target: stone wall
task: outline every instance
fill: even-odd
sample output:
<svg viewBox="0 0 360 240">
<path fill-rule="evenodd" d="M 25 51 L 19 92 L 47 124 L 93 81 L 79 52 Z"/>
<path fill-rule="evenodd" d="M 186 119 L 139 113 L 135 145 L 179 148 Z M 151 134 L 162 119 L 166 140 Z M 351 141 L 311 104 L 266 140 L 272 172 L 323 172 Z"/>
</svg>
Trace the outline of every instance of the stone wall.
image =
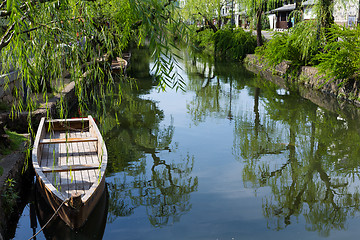
<svg viewBox="0 0 360 240">
<path fill-rule="evenodd" d="M 3 159 L 0 159 L 0 165 L 4 168 L 4 172 L 2 176 L 0 176 L 0 197 L 6 188 L 5 183 L 6 179 L 11 178 L 15 179 L 17 183 L 16 185 L 25 188 L 20 190 L 20 196 L 21 195 L 29 195 L 29 193 L 23 194 L 21 192 L 26 190 L 26 185 L 30 183 L 30 180 L 24 176 L 22 171 L 25 160 L 24 146 L 22 149 L 4 157 Z M 53 97 L 46 103 L 41 104 L 38 109 L 31 113 L 33 127 L 36 129 L 41 117 L 47 116 L 47 110 L 49 110 L 51 115 L 56 114 L 56 106 L 62 97 L 69 106 L 77 103 L 77 99 L 75 95 L 75 82 L 71 82 L 66 85 L 64 89 Z M 5 239 L 12 238 L 16 230 L 16 225 L 18 216 L 17 211 L 13 211 L 16 216 L 6 216 L 2 208 L 1 197 L 0 198 L 0 240 Z M 20 114 L 18 118 L 14 119 L 9 119 L 9 113 L 0 114 L 0 121 L 3 121 L 7 127 L 18 132 L 28 132 L 28 120 L 27 122 L 28 113 L 25 112 Z M 25 203 L 22 202 L 17 204 L 21 208 L 25 207 Z M 13 219 L 15 224 L 14 226 Z"/>
<path fill-rule="evenodd" d="M 7 156 L 0 160 L 1 165 L 4 169 L 4 173 L 0 178 L 0 186 L 2 186 L 2 190 L 5 191 L 6 189 L 5 185 L 5 181 L 8 179 L 13 179 L 18 183 L 22 182 L 21 181 L 21 170 L 25 161 L 24 147 L 23 146 L 20 150 Z M 0 224 L 1 222 L 0 229 L 0 238 L 1 240 L 1 235 L 5 235 L 5 229 L 7 228 L 6 224 L 5 224 L 10 217 L 10 215 L 5 215 L 6 211 L 2 208 L 3 206 L 2 202 L 5 200 L 0 196 Z"/>
<path fill-rule="evenodd" d="M 19 85 L 20 81 L 15 81 L 19 78 L 18 73 L 17 71 L 12 71 L 12 72 L 0 76 L 0 102 L 4 103 L 5 104 L 11 104 L 13 100 L 13 91 L 15 87 L 17 88 L 21 87 Z"/>
<path fill-rule="evenodd" d="M 316 67 L 304 66 L 297 70 L 295 76 L 293 71 L 290 75 L 291 69 L 291 62 L 285 61 L 278 65 L 274 68 L 270 68 L 264 61 L 260 61 L 255 55 L 247 55 L 244 61 L 248 70 L 262 75 L 265 79 L 269 80 L 286 89 L 295 86 L 298 90 L 301 96 L 330 111 L 335 112 L 346 109 L 347 114 L 352 115 L 348 117 L 356 118 L 360 118 L 360 83 L 353 80 L 341 81 L 343 80 L 330 81 L 326 81 L 319 73 Z M 345 104 L 347 103 L 353 103 L 351 104 Z"/>
</svg>

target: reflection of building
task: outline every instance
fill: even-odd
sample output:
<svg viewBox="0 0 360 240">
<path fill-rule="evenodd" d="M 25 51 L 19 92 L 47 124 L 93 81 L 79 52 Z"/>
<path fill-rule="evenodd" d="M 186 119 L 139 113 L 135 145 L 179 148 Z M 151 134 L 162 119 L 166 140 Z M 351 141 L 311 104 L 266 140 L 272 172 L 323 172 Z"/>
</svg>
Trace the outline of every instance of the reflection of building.
<svg viewBox="0 0 360 240">
<path fill-rule="evenodd" d="M 357 24 L 359 11 L 359 4 L 347 2 L 346 9 L 343 4 L 337 3 L 335 4 L 334 9 L 333 16 L 334 14 L 334 20 L 337 24 L 348 27 L 353 27 Z M 291 12 L 295 9 L 295 3 L 291 4 L 288 4 L 278 8 L 272 10 L 266 13 L 269 19 L 271 29 L 287 29 L 292 25 L 291 20 L 289 16 Z M 303 13 L 303 20 L 309 20 L 315 18 L 314 6 L 315 2 L 314 0 L 309 0 L 302 3 L 301 9 Z"/>
</svg>

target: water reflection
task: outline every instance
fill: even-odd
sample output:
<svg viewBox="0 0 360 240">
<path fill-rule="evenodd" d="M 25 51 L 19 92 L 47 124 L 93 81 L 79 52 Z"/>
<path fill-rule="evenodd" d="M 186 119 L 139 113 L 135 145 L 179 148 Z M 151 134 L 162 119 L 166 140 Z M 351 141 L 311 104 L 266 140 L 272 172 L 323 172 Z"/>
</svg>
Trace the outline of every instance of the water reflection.
<svg viewBox="0 0 360 240">
<path fill-rule="evenodd" d="M 235 121 L 234 128 L 233 155 L 236 159 L 244 164 L 242 175 L 245 188 L 257 189 L 266 188 L 270 189 L 271 194 L 263 197 L 263 214 L 268 223 L 268 228 L 276 230 L 284 229 L 289 225 L 298 221 L 299 217 L 303 217 L 306 222 L 305 230 L 318 232 L 322 236 L 329 236 L 331 230 L 344 230 L 348 219 L 359 213 L 359 200 L 360 131 L 355 119 L 345 117 L 352 114 L 342 113 L 333 113 L 321 108 L 302 98 L 295 92 L 279 88 L 274 84 L 258 77 L 241 74 L 236 73 L 237 69 L 244 70 L 240 67 L 227 71 L 229 64 L 214 63 L 207 61 L 202 62 L 198 59 L 190 59 L 185 66 L 188 72 L 197 72 L 197 74 L 189 74 L 189 89 L 196 92 L 196 97 L 188 104 L 188 108 L 195 124 L 202 122 L 208 117 L 227 118 Z M 249 107 L 244 110 L 241 106 L 237 109 L 232 108 L 232 101 L 241 98 L 241 92 L 245 89 L 254 101 L 242 103 L 252 107 L 253 111 L 249 111 Z"/>
<path fill-rule="evenodd" d="M 105 229 L 108 211 L 108 192 L 106 187 L 104 192 L 100 198 L 94 209 L 85 223 L 80 229 L 74 230 L 67 226 L 63 220 L 60 217 L 56 216 L 47 224 L 48 220 L 51 218 L 54 213 L 53 209 L 48 203 L 42 196 L 39 190 L 35 190 L 35 205 L 36 213 L 40 226 L 40 227 L 44 227 L 43 233 L 44 233 L 46 239 L 72 239 L 85 240 L 89 239 L 98 240 L 102 239 Z M 32 227 L 36 228 L 36 224 L 32 223 Z"/>
<path fill-rule="evenodd" d="M 245 70 L 242 66 L 237 63 L 228 63 L 224 64 L 215 62 L 212 58 L 193 56 L 192 58 L 185 61 L 185 69 L 188 76 L 187 90 L 197 92 L 193 99 L 193 100 L 188 103 L 187 108 L 193 120 L 194 124 L 205 122 L 207 118 L 215 117 L 224 118 L 231 120 L 233 119 L 233 115 L 232 102 L 238 100 L 238 94 L 233 94 L 233 90 L 237 91 L 237 92 L 245 88 L 247 82 L 253 78 L 253 74 Z"/>
<path fill-rule="evenodd" d="M 180 157 L 170 154 L 177 151 L 177 143 L 172 142 L 175 129 L 172 123 L 168 126 L 161 125 L 164 115 L 163 111 L 159 109 L 156 102 L 143 98 L 142 94 L 148 92 L 154 85 L 154 79 L 141 75 L 138 82 L 138 87 L 134 89 L 134 84 L 121 83 L 121 104 L 113 104 L 113 99 L 117 99 L 118 95 L 107 100 L 105 108 L 92 113 L 96 118 L 101 120 L 101 127 L 107 146 L 109 157 L 106 180 L 109 186 L 109 209 L 108 222 L 112 224 L 118 217 L 131 216 L 139 208 L 144 207 L 151 225 L 155 227 L 165 226 L 179 221 L 181 216 L 191 210 L 190 193 L 197 190 L 198 178 L 191 175 L 195 159 L 189 154 Z"/>
<path fill-rule="evenodd" d="M 323 98 L 315 98 L 321 107 L 312 103 L 313 96 L 319 97 L 311 92 L 306 95 L 309 100 L 300 97 L 298 92 L 287 88 L 285 83 L 281 87 L 252 74 L 237 63 L 222 63 L 200 58 L 183 59 L 183 70 L 179 70 L 187 83 L 187 92 L 176 92 L 169 89 L 165 93 L 156 91 L 156 79 L 149 74 L 149 55 L 144 52 L 138 55 L 134 53 L 132 76 L 138 78 L 137 85 L 132 79 L 118 80 L 122 88 L 112 90 L 117 96 L 96 101 L 89 112 L 99 123 L 108 148 L 109 160 L 106 179 L 109 191 L 109 204 L 104 239 L 163 239 L 288 239 L 296 236 L 302 239 L 316 239 L 326 235 L 332 238 L 355 239 L 359 233 L 357 219 L 360 215 L 359 208 L 359 169 L 360 139 L 359 110 L 347 106 L 345 110 L 331 102 L 330 106 Z M 26 236 L 30 235 L 26 221 L 22 218 L 20 227 Z"/>
</svg>

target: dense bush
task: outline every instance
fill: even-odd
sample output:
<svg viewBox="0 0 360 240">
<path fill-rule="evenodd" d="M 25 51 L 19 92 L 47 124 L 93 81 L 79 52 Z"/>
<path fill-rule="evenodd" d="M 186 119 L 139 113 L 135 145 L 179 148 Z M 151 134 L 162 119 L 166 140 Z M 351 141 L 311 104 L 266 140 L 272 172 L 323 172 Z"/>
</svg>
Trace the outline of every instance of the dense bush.
<svg viewBox="0 0 360 240">
<path fill-rule="evenodd" d="M 202 31 L 197 32 L 195 31 L 199 28 L 198 27 L 192 26 L 190 26 L 190 39 L 192 43 L 196 48 L 202 52 L 212 55 L 214 51 L 214 39 L 213 41 L 214 31 L 209 28 L 207 28 Z"/>
<path fill-rule="evenodd" d="M 215 56 L 218 58 L 236 60 L 243 60 L 247 54 L 255 53 L 254 52 L 257 45 L 255 36 L 253 36 L 251 32 L 246 32 L 241 28 L 233 30 L 229 28 L 224 28 L 226 29 L 219 30 L 215 33 L 214 37 L 215 51 Z"/>
<path fill-rule="evenodd" d="M 353 30 L 343 27 L 342 28 L 334 24 L 328 31 L 328 44 L 324 47 L 324 51 L 318 54 L 315 58 L 319 61 L 318 67 L 321 73 L 323 73 L 328 79 L 332 78 L 339 79 L 344 79 L 355 78 L 359 81 L 360 65 L 360 27 L 358 27 Z"/>
<path fill-rule="evenodd" d="M 272 40 L 256 50 L 257 54 L 265 58 L 270 65 L 274 66 L 285 60 L 292 61 L 293 65 L 306 65 L 313 64 L 315 55 L 319 52 L 321 45 L 319 41 L 320 37 L 317 30 L 317 24 L 313 21 L 304 21 L 299 23 L 291 29 L 291 32 L 279 32 L 274 34 Z"/>
</svg>

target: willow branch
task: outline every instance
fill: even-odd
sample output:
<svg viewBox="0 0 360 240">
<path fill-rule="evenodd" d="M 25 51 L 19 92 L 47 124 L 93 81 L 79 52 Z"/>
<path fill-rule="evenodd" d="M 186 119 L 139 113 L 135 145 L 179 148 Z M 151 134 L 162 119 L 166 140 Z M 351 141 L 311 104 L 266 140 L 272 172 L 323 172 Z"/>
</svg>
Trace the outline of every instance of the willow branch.
<svg viewBox="0 0 360 240">
<path fill-rule="evenodd" d="M 73 18 L 66 20 L 55 20 L 50 22 L 46 24 L 42 23 L 38 23 L 39 26 L 29 29 L 23 31 L 19 34 L 23 34 L 31 32 L 39 29 L 43 27 L 53 30 L 59 30 L 61 31 L 62 29 L 58 27 L 52 27 L 48 25 L 53 24 L 65 21 L 72 21 L 84 18 L 82 16 L 78 16 L 80 17 Z"/>
<path fill-rule="evenodd" d="M 30 2 L 26 2 L 18 8 L 22 11 L 26 9 L 29 5 L 30 4 L 34 3 L 36 1 L 32 1 Z M 12 11 L 6 11 L 2 10 L 1 12 L 0 10 L 0 17 L 4 17 L 9 16 L 12 14 Z M 0 6 L 0 8 L 4 7 L 5 3 L 3 2 Z"/>
<path fill-rule="evenodd" d="M 6 5 L 7 1 L 8 0 L 4 0 L 0 5 L 0 10 L 2 8 Z"/>
<path fill-rule="evenodd" d="M 2 37 L 0 41 L 0 50 L 7 46 L 10 42 L 15 32 L 16 31 L 13 31 L 14 28 L 16 24 L 16 22 L 14 22 L 7 30 Z"/>
<path fill-rule="evenodd" d="M 176 2 L 178 0 L 168 0 L 168 2 L 164 4 L 163 9 L 170 5 L 172 2 Z"/>
<path fill-rule="evenodd" d="M 204 18 L 206 22 L 210 27 L 213 31 L 214 33 L 217 32 L 218 29 L 217 28 L 212 22 L 213 21 L 211 21 L 203 14 L 199 11 L 198 14 Z"/>
</svg>

